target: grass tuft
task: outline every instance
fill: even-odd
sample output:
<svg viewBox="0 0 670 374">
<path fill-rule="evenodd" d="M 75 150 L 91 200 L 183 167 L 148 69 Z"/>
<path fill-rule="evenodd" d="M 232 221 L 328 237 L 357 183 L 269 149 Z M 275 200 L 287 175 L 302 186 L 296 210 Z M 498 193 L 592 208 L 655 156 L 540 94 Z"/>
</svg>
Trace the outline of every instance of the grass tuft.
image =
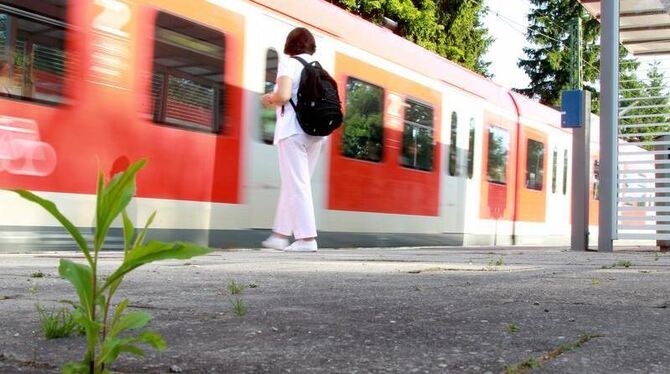
<svg viewBox="0 0 670 374">
<path fill-rule="evenodd" d="M 231 301 L 233 309 L 233 311 L 237 316 L 241 317 L 247 314 L 247 309 L 243 302 L 241 298 L 236 298 L 235 301 Z"/>
<path fill-rule="evenodd" d="M 57 308 L 47 309 L 41 305 L 37 304 L 36 308 L 39 316 L 40 322 L 44 336 L 48 339 L 54 339 L 68 337 L 74 331 L 79 331 L 78 326 L 73 317 L 71 312 L 66 308 Z"/>
<path fill-rule="evenodd" d="M 41 278 L 45 277 L 45 274 L 41 271 L 36 271 L 38 272 L 34 272 L 31 274 L 31 278 Z"/>
<path fill-rule="evenodd" d="M 242 293 L 244 289 L 244 286 L 241 284 L 237 283 L 233 280 L 232 282 L 231 280 L 227 287 L 231 295 L 237 295 Z"/>
<path fill-rule="evenodd" d="M 514 333 L 518 331 L 519 331 L 519 327 L 517 325 L 513 323 L 510 323 L 506 325 L 506 330 L 510 333 Z"/>
</svg>

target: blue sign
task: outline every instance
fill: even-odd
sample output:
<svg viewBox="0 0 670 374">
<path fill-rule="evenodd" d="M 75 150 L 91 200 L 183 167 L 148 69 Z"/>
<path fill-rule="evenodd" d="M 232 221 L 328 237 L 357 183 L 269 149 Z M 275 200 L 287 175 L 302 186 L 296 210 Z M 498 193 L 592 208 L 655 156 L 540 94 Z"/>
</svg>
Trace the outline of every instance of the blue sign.
<svg viewBox="0 0 670 374">
<path fill-rule="evenodd" d="M 580 128 L 584 126 L 585 119 L 584 110 L 584 91 L 580 90 L 570 90 L 561 92 L 561 105 L 562 109 L 561 116 L 561 128 Z"/>
</svg>

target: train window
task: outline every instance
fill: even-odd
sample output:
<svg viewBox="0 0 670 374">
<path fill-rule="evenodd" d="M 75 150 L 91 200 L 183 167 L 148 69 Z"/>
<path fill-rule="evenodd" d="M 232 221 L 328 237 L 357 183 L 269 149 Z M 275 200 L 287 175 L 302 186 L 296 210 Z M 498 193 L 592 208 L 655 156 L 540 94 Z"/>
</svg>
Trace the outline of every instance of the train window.
<svg viewBox="0 0 670 374">
<path fill-rule="evenodd" d="M 411 99 L 407 99 L 405 105 L 403 139 L 401 159 L 401 165 L 411 168 L 420 170 L 431 171 L 433 167 L 433 108 L 430 106 Z"/>
<path fill-rule="evenodd" d="M 46 0 L 36 1 L 14 0 L 2 0 L 0 4 L 0 96 L 49 104 L 59 104 L 64 102 L 64 88 L 67 77 L 67 70 L 70 64 L 70 55 L 65 50 L 65 42 L 67 27 L 65 18 L 67 6 L 67 0 Z"/>
<path fill-rule="evenodd" d="M 274 139 L 274 132 L 276 120 L 276 111 L 274 107 L 269 108 L 262 106 L 261 109 L 261 121 L 260 119 L 262 141 L 267 144 L 272 144 Z M 273 49 L 268 49 L 266 55 L 264 93 L 269 93 L 273 91 L 277 76 L 278 66 L 278 53 Z"/>
<path fill-rule="evenodd" d="M 556 148 L 553 149 L 552 157 L 553 161 L 552 162 L 552 193 L 556 194 L 557 186 L 557 178 L 558 158 L 558 152 Z"/>
<path fill-rule="evenodd" d="M 342 142 L 342 154 L 347 157 L 378 162 L 382 160 L 383 140 L 383 112 L 384 90 L 380 87 L 349 76 L 346 87 L 346 113 L 344 119 L 344 132 Z"/>
<path fill-rule="evenodd" d="M 469 137 L 468 160 L 468 178 L 471 179 L 473 175 L 474 157 L 475 135 L 475 123 L 474 118 L 471 118 L 469 128 Z"/>
<path fill-rule="evenodd" d="M 595 159 L 593 165 L 593 197 L 591 197 L 595 200 L 599 200 L 599 169 L 599 160 Z"/>
<path fill-rule="evenodd" d="M 509 133 L 504 129 L 493 126 L 489 128 L 488 147 L 488 158 L 487 173 L 489 182 L 500 184 L 506 184 L 506 170 L 509 148 Z"/>
<path fill-rule="evenodd" d="M 526 175 L 526 188 L 540 191 L 543 189 L 544 157 L 544 143 L 529 139 L 527 143 L 527 152 Z"/>
<path fill-rule="evenodd" d="M 153 116 L 154 122 L 190 129 L 214 132 L 219 132 L 222 117 L 224 92 L 224 75 L 225 37 L 223 33 L 162 12 L 158 12 L 155 26 L 152 90 Z"/>
<path fill-rule="evenodd" d="M 564 149 L 563 166 L 563 195 L 566 195 L 567 191 L 567 182 L 568 162 L 568 151 Z"/>
<path fill-rule="evenodd" d="M 454 111 L 451 116 L 450 142 L 449 153 L 449 161 L 448 163 L 449 175 L 454 176 L 458 176 L 457 165 L 457 134 L 458 122 L 457 113 Z"/>
</svg>

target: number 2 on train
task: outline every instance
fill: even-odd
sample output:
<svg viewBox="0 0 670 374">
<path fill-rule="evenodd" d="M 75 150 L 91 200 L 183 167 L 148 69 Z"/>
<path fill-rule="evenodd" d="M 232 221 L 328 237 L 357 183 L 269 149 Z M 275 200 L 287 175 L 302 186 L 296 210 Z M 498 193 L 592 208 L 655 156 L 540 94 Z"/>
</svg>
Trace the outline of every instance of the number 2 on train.
<svg viewBox="0 0 670 374">
<path fill-rule="evenodd" d="M 98 30 L 104 32 L 120 37 L 127 38 L 129 33 L 125 30 L 127 27 L 131 19 L 131 10 L 128 4 L 118 0 L 95 0 L 96 5 L 103 8 L 101 12 L 97 15 L 93 21 L 93 27 Z"/>
</svg>

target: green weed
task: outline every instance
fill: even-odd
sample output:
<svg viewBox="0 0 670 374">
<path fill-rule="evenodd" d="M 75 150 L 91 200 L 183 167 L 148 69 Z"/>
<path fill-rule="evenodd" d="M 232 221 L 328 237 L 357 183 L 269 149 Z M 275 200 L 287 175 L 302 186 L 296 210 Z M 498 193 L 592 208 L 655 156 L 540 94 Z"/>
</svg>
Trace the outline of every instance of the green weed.
<svg viewBox="0 0 670 374">
<path fill-rule="evenodd" d="M 544 363 L 555 359 L 564 353 L 579 348 L 588 341 L 601 336 L 602 335 L 588 334 L 582 334 L 578 340 L 570 343 L 563 344 L 541 357 L 530 357 L 516 364 L 510 366 L 506 366 L 504 370 L 504 374 L 524 374 L 534 369 L 541 367 Z"/>
<path fill-rule="evenodd" d="M 160 335 L 151 331 L 143 331 L 134 336 L 128 331 L 144 328 L 152 318 L 147 312 L 125 312 L 130 300 L 124 299 L 113 308 L 113 297 L 127 274 L 142 266 L 156 261 L 176 259 L 183 260 L 209 253 L 211 249 L 184 242 L 175 242 L 145 241 L 148 229 L 154 219 L 156 211 L 149 217 L 143 228 L 136 233 L 134 224 L 125 211 L 136 190 L 135 176 L 147 161 L 141 160 L 130 165 L 127 170 L 116 174 L 106 184 L 102 172 L 98 174 L 97 185 L 94 235 L 90 244 L 72 222 L 59 211 L 55 204 L 28 191 L 19 189 L 13 190 L 23 198 L 39 205 L 54 217 L 72 237 L 85 257 L 85 263 L 77 263 L 61 258 L 58 270 L 60 276 L 70 282 L 76 290 L 79 300 L 72 316 L 75 323 L 83 327 L 86 337 L 86 348 L 82 362 L 66 364 L 62 371 L 67 374 L 97 374 L 110 373 L 109 368 L 122 352 L 143 356 L 144 352 L 140 344 L 159 350 L 165 349 L 166 343 Z M 98 273 L 98 256 L 104 245 L 111 224 L 122 215 L 124 252 L 122 264 L 105 278 Z M 45 314 L 48 323 L 58 319 Z"/>
<path fill-rule="evenodd" d="M 535 357 L 531 357 L 523 361 L 514 365 L 504 368 L 504 374 L 520 374 L 527 373 L 529 370 L 538 368 L 541 366 L 541 362 Z"/>
<path fill-rule="evenodd" d="M 610 265 L 605 265 L 601 266 L 601 269 L 612 269 L 618 267 L 630 268 L 634 264 L 630 261 L 626 260 L 622 260 Z"/>
<path fill-rule="evenodd" d="M 38 272 L 34 272 L 31 274 L 31 278 L 41 278 L 45 277 L 45 274 L 41 271 L 36 271 Z"/>
<path fill-rule="evenodd" d="M 514 333 L 518 331 L 519 331 L 519 327 L 517 325 L 513 323 L 510 323 L 506 325 L 506 330 L 510 333 Z"/>
<path fill-rule="evenodd" d="M 627 260 L 623 260 L 616 263 L 616 266 L 628 268 L 632 266 L 633 266 L 632 262 Z"/>
<path fill-rule="evenodd" d="M 495 267 L 502 266 L 504 265 L 504 261 L 502 256 L 497 257 L 499 258 L 490 258 L 489 261 L 488 266 L 491 267 Z"/>
</svg>

